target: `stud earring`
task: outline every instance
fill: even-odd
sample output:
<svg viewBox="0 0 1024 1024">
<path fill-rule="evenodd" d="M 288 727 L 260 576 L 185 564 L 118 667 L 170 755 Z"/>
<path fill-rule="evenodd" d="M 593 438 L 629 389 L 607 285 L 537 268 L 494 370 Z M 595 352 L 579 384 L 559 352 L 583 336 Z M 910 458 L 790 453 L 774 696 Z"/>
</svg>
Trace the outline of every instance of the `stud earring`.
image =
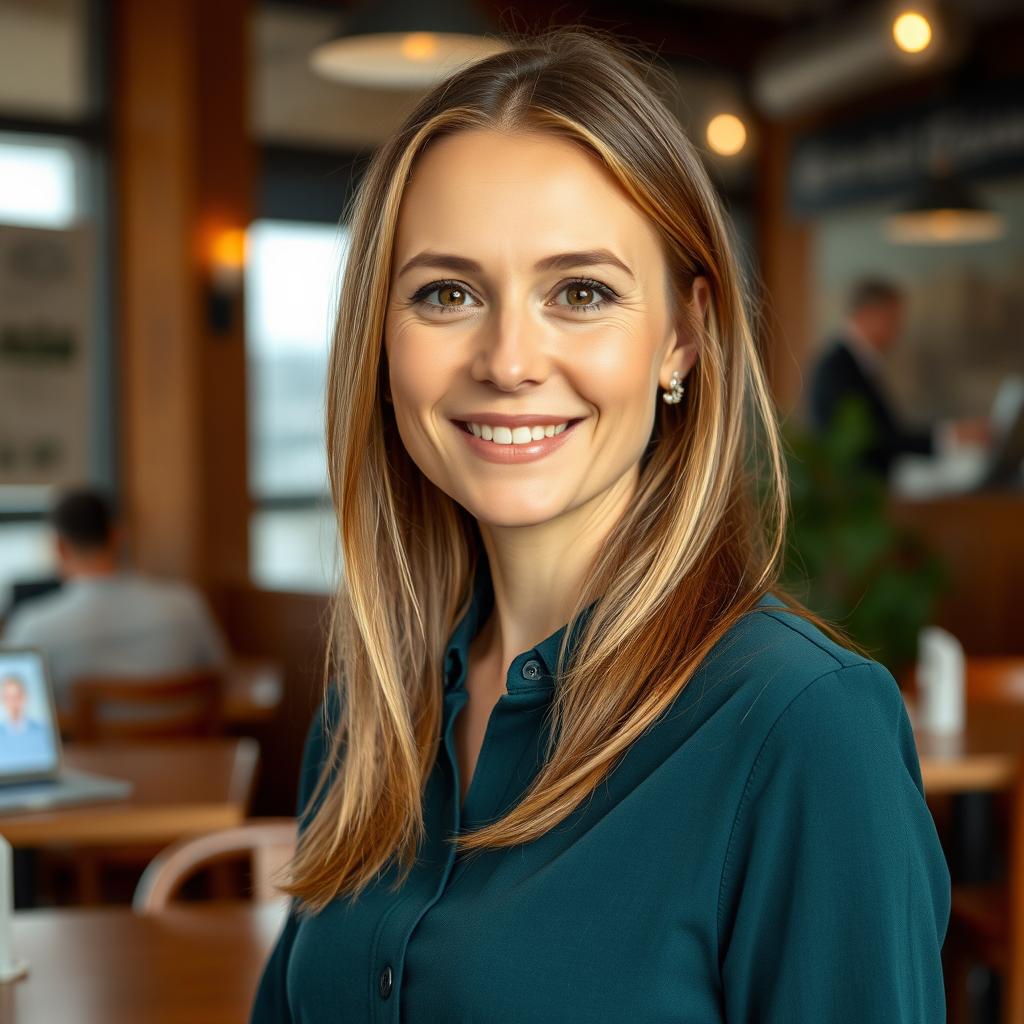
<svg viewBox="0 0 1024 1024">
<path fill-rule="evenodd" d="M 675 404 L 680 401 L 683 395 L 685 388 L 679 371 L 673 371 L 670 383 L 670 390 L 663 391 L 662 397 L 665 402 L 671 404 Z"/>
</svg>

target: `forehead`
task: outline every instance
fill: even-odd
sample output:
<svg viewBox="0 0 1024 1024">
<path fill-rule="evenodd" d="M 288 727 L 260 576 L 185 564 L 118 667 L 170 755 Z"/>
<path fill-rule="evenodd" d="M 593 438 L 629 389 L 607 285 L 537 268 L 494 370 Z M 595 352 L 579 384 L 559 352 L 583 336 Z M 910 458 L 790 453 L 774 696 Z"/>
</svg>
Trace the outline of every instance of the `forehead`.
<svg viewBox="0 0 1024 1024">
<path fill-rule="evenodd" d="M 485 260 L 488 254 L 534 258 L 560 250 L 607 246 L 639 270 L 660 262 L 659 240 L 655 227 L 598 158 L 572 142 L 552 134 L 468 130 L 434 140 L 418 158 L 402 199 L 395 242 L 396 253 L 404 257 L 424 247 L 479 254 Z"/>
</svg>

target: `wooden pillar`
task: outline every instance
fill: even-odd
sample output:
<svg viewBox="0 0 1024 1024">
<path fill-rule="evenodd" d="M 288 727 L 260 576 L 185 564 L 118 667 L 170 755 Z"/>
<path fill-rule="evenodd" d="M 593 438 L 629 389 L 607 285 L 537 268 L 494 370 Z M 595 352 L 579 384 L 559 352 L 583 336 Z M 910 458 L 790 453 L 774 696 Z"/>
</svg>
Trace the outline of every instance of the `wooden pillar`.
<svg viewBox="0 0 1024 1024">
<path fill-rule="evenodd" d="M 209 321 L 210 253 L 222 232 L 244 230 L 251 218 L 255 160 L 247 125 L 248 17 L 251 0 L 174 0 L 113 0 L 114 164 L 119 344 L 119 482 L 134 563 L 143 570 L 189 578 L 201 584 L 248 581 L 248 529 L 247 442 L 243 308 L 240 284 L 231 308 L 231 323 L 219 331 Z"/>
<path fill-rule="evenodd" d="M 756 216 L 759 262 L 764 293 L 761 298 L 764 336 L 762 342 L 773 392 L 782 415 L 786 416 L 803 400 L 802 389 L 808 370 L 807 362 L 812 351 L 813 297 L 814 277 L 811 264 L 812 244 L 811 229 L 805 224 L 794 221 L 788 212 L 786 195 L 793 131 L 792 127 L 784 123 L 764 121 L 759 128 Z"/>
</svg>

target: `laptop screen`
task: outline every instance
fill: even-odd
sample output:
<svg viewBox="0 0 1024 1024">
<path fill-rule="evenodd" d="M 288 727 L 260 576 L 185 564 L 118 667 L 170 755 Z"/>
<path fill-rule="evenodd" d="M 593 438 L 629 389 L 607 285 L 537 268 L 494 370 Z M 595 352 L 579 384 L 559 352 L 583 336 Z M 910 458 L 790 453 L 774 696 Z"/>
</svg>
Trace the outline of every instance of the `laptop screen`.
<svg viewBox="0 0 1024 1024">
<path fill-rule="evenodd" d="M 0 648 L 0 781 L 12 781 L 22 778 L 43 778 L 56 772 L 59 767 L 60 755 L 59 735 L 43 655 L 36 648 Z"/>
</svg>

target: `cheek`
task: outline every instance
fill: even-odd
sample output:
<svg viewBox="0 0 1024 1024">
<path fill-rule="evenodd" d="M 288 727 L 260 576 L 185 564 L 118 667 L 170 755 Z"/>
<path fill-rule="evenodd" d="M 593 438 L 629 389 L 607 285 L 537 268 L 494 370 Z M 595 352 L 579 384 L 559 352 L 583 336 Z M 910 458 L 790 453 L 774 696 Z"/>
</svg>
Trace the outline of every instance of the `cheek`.
<svg viewBox="0 0 1024 1024">
<path fill-rule="evenodd" d="M 393 409 L 400 437 L 411 457 L 430 478 L 436 475 L 431 463 L 437 456 L 438 439 L 433 435 L 444 427 L 437 421 L 439 414 L 436 409 L 450 391 L 457 368 L 436 337 L 427 337 L 410 326 L 388 334 L 387 344 L 389 379 Z"/>
<path fill-rule="evenodd" d="M 655 385 L 651 346 L 645 339 L 634 336 L 624 337 L 620 335 L 603 342 L 597 340 L 588 348 L 586 357 L 575 362 L 579 390 L 596 408 L 600 417 L 624 423 L 631 421 L 641 424 L 650 417 L 651 399 Z"/>
<path fill-rule="evenodd" d="M 391 390 L 397 417 L 415 418 L 437 402 L 445 393 L 450 381 L 451 371 L 445 358 L 445 350 L 436 340 L 418 335 L 416 329 L 397 330 L 389 339 L 387 347 Z"/>
</svg>

